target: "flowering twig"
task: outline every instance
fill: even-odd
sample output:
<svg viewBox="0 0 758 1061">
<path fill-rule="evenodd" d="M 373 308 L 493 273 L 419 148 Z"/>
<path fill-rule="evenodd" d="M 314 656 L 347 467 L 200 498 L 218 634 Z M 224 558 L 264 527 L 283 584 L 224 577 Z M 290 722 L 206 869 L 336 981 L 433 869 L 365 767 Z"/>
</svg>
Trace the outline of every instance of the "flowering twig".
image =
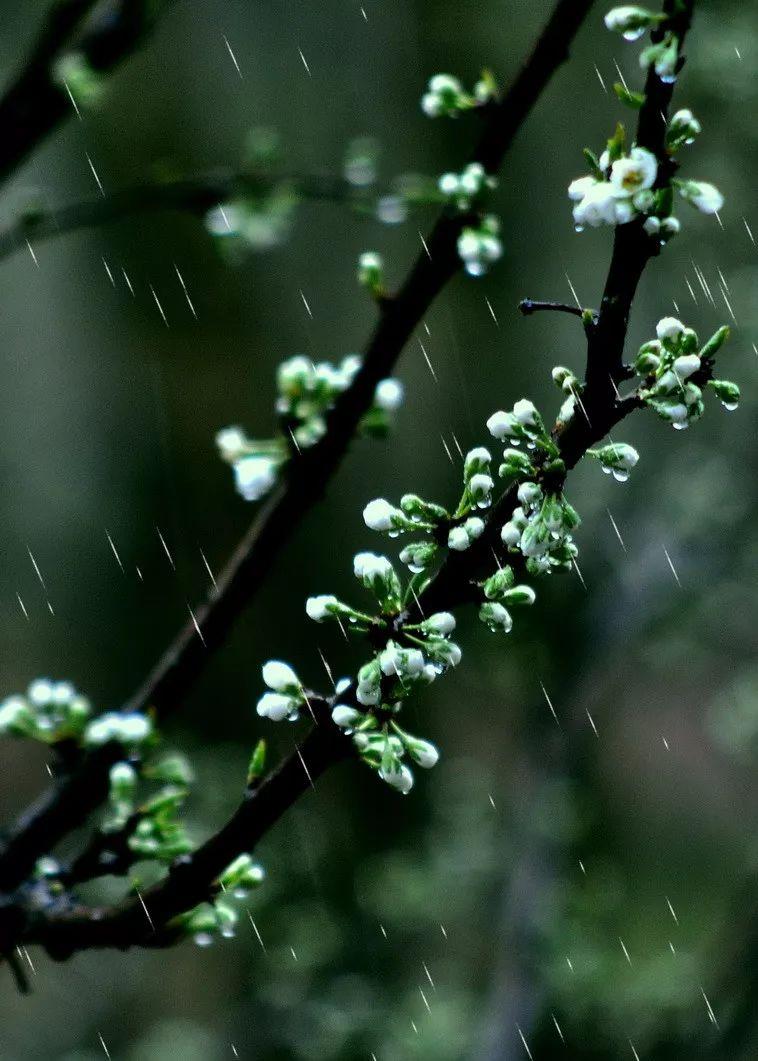
<svg viewBox="0 0 758 1061">
<path fill-rule="evenodd" d="M 370 406 L 379 382 L 389 374 L 406 343 L 440 289 L 461 268 L 457 244 L 468 218 L 445 213 L 438 221 L 404 284 L 387 304 L 367 346 L 360 371 L 328 415 L 327 430 L 321 440 L 290 463 L 285 480 L 271 496 L 221 576 L 206 605 L 194 613 L 205 643 L 199 643 L 195 623 L 190 621 L 137 692 L 124 705 L 125 713 L 154 710 L 160 718 L 172 711 L 265 576 L 277 554 L 305 512 L 316 502 L 345 452 L 361 418 Z M 26 813 L 12 831 L 0 855 L 0 888 L 11 894 L 29 875 L 37 859 L 83 821 L 108 795 L 108 769 L 124 755 L 121 746 L 113 741 L 88 754 L 79 768 L 65 776 Z M 493 174 L 556 68 L 567 58 L 568 48 L 591 5 L 589 0 L 559 0 L 536 46 L 506 95 L 488 105 L 484 131 L 472 159 Z M 290 757 L 249 802 L 250 809 L 242 812 L 194 856 L 190 891 L 185 896 L 176 882 L 190 877 L 190 871 L 177 869 L 166 886 L 166 911 L 208 887 L 221 855 L 229 853 L 231 837 L 247 846 L 271 825 L 308 784 L 299 755 Z M 302 751 L 312 774 L 343 754 L 344 739 L 333 736 L 331 724 L 307 739 Z M 0 952 L 7 952 L 20 926 L 17 904 L 11 901 L 0 921 Z M 164 899 L 159 897 L 155 923 L 160 923 Z"/>
<path fill-rule="evenodd" d="M 0 232 L 0 261 L 27 246 L 27 242 L 44 240 L 82 229 L 98 227 L 137 213 L 180 212 L 202 217 L 219 204 L 249 195 L 263 196 L 285 185 L 289 194 L 301 199 L 326 202 L 366 204 L 368 195 L 345 178 L 329 175 L 304 174 L 276 175 L 239 170 L 139 185 L 106 196 L 53 209 L 39 208 L 33 205 L 14 223 Z"/>
</svg>

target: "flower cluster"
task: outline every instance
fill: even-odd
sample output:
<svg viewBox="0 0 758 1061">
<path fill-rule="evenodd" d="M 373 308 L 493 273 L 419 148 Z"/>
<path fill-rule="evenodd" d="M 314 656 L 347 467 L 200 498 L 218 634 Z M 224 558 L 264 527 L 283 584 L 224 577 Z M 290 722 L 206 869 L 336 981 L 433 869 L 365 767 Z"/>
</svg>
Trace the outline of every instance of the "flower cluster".
<svg viewBox="0 0 758 1061">
<path fill-rule="evenodd" d="M 281 661 L 271 660 L 264 665 L 262 671 L 263 679 L 269 691 L 263 694 L 257 705 L 257 715 L 276 721 L 284 720 L 295 721 L 299 718 L 299 710 L 306 700 L 302 685 L 295 671 L 287 664 Z"/>
<path fill-rule="evenodd" d="M 483 166 L 477 162 L 472 162 L 459 174 L 449 172 L 442 175 L 439 180 L 439 190 L 446 199 L 461 211 L 468 211 L 490 190 L 496 187 L 496 178 L 488 176 Z"/>
<path fill-rule="evenodd" d="M 620 32 L 627 41 L 638 41 L 647 31 L 661 26 L 667 19 L 667 14 L 655 13 L 636 5 L 626 5 L 610 10 L 605 17 L 606 27 L 612 31 Z M 673 31 L 666 31 L 661 40 L 644 49 L 640 57 L 640 65 L 644 70 L 653 67 L 658 77 L 665 83 L 671 84 L 675 82 L 679 64 L 679 40 Z"/>
<path fill-rule="evenodd" d="M 573 214 L 576 230 L 604 225 L 624 225 L 641 218 L 646 232 L 659 243 L 664 243 L 680 231 L 680 222 L 672 215 L 674 190 L 678 191 L 684 200 L 705 214 L 715 214 L 723 207 L 723 198 L 718 190 L 708 182 L 661 178 L 661 160 L 641 144 L 627 147 L 624 127 L 620 125 L 599 158 L 587 149 L 585 155 L 590 167 L 590 175 L 573 180 L 568 189 L 569 198 L 574 203 Z M 638 39 L 645 31 L 658 25 L 665 17 L 636 6 L 624 6 L 612 10 L 606 17 L 607 28 L 621 32 L 629 40 Z M 667 33 L 663 39 L 643 51 L 641 59 L 643 67 L 653 66 L 662 81 L 674 81 L 679 62 L 678 43 L 674 33 Z M 701 130 L 701 125 L 689 109 L 682 109 L 673 115 L 667 126 L 665 143 L 667 158 L 684 146 L 692 143 Z M 645 97 L 618 84 L 617 93 L 622 100 L 634 107 L 642 106 Z"/>
<path fill-rule="evenodd" d="M 459 79 L 452 75 L 443 73 L 436 74 L 429 80 L 427 90 L 421 100 L 421 108 L 428 117 L 433 118 L 442 116 L 454 117 L 463 112 L 489 102 L 496 97 L 497 89 L 491 74 L 485 70 L 480 80 L 474 85 L 473 93 L 466 92 Z"/>
<path fill-rule="evenodd" d="M 656 330 L 656 338 L 642 345 L 633 364 L 634 371 L 643 383 L 639 393 L 645 403 L 676 429 L 684 429 L 701 417 L 704 411 L 703 386 L 710 387 L 728 410 L 736 409 L 740 396 L 739 385 L 727 380 L 711 379 L 713 357 L 731 334 L 727 326 L 722 327 L 701 347 L 697 334 L 674 317 L 666 317 L 659 321 Z"/>
<path fill-rule="evenodd" d="M 500 229 L 499 219 L 494 214 L 485 214 L 476 225 L 467 225 L 458 237 L 457 248 L 459 256 L 464 264 L 464 269 L 470 276 L 479 277 L 485 274 L 491 265 L 498 261 L 503 255 L 503 245 L 499 235 Z"/>
<path fill-rule="evenodd" d="M 216 441 L 221 458 L 233 468 L 237 491 L 245 500 L 254 501 L 264 497 L 275 485 L 283 466 L 291 456 L 293 449 L 298 452 L 312 446 L 320 440 L 326 431 L 326 418 L 340 394 L 349 388 L 361 366 L 361 359 L 356 355 L 348 355 L 337 365 L 327 362 L 315 363 L 305 356 L 298 355 L 282 363 L 278 368 L 276 412 L 279 418 L 280 431 L 275 438 L 260 440 L 250 439 L 240 426 L 226 427 L 217 434 Z M 402 403 L 403 389 L 399 379 L 381 380 L 376 389 L 373 405 L 362 420 L 361 428 L 365 433 L 381 435 L 387 432 L 390 416 Z"/>
<path fill-rule="evenodd" d="M 261 866 L 248 854 L 242 854 L 233 861 L 215 882 L 215 890 L 223 896 L 200 905 L 174 919 L 169 925 L 172 929 L 192 938 L 198 946 L 205 947 L 211 945 L 216 937 L 230 938 L 234 937 L 239 917 L 237 910 L 230 900 L 243 900 L 264 881 L 265 874 Z"/>
<path fill-rule="evenodd" d="M 130 827 L 127 846 L 134 862 L 152 860 L 167 863 L 175 858 L 192 850 L 192 844 L 179 817 L 179 813 L 187 797 L 192 779 L 192 772 L 185 760 L 172 755 L 152 765 L 145 766 L 142 773 L 146 780 L 163 783 L 159 791 L 141 802 L 136 801 L 139 777 L 133 765 L 126 761 L 118 762 L 111 768 L 109 778 L 109 798 L 111 813 L 102 827 L 105 834 Z"/>
<path fill-rule="evenodd" d="M 258 252 L 270 250 L 282 244 L 290 232 L 299 200 L 292 187 L 287 181 L 282 181 L 266 191 L 256 195 L 251 192 L 211 208 L 205 216 L 205 226 L 208 232 L 219 241 L 219 245 L 230 258 L 237 259 L 247 251 Z"/>
<path fill-rule="evenodd" d="M 56 682 L 45 679 L 37 679 L 31 683 L 25 695 L 12 695 L 0 703 L 0 735 L 5 735 L 35 739 L 49 744 L 66 739 L 80 740 L 87 729 L 91 714 L 90 702 L 78 693 L 69 682 Z"/>
</svg>

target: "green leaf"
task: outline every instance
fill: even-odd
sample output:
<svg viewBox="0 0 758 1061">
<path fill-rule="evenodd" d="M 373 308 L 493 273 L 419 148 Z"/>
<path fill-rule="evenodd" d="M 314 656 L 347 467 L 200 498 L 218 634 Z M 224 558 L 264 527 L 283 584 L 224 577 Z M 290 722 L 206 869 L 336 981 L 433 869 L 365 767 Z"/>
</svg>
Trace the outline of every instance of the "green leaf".
<svg viewBox="0 0 758 1061">
<path fill-rule="evenodd" d="M 645 101 L 645 96 L 643 93 L 631 91 L 621 82 L 616 82 L 613 86 L 617 98 L 624 104 L 633 109 L 640 109 Z"/>
</svg>

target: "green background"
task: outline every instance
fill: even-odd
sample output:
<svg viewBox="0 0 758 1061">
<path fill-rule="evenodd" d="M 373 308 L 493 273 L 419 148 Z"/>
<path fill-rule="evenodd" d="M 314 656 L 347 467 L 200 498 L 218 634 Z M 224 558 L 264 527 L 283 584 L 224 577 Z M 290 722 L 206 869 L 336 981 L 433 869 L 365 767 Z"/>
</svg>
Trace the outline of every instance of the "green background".
<svg viewBox="0 0 758 1061">
<path fill-rule="evenodd" d="M 269 879 L 249 904 L 266 949 L 243 918 L 236 940 L 160 953 L 86 953 L 61 966 L 32 951 L 34 995 L 19 999 L 6 970 L 0 995 L 0 1055 L 21 1061 L 101 1059 L 100 1033 L 114 1059 L 353 1058 L 501 1061 L 525 1056 L 519 1026 L 536 1057 L 608 1058 L 641 1057 L 755 1057 L 758 1027 L 749 1005 L 758 961 L 756 573 L 755 341 L 758 337 L 755 198 L 758 13 L 737 0 L 700 4 L 676 101 L 696 111 L 705 132 L 684 157 L 685 175 L 713 180 L 727 196 L 721 222 L 680 207 L 683 233 L 648 270 L 634 307 L 628 351 L 652 335 L 657 318 L 677 311 L 704 337 L 732 318 L 719 284 L 725 282 L 737 326 L 721 363 L 745 392 L 740 412 L 727 414 L 712 400 L 704 421 L 682 436 L 648 414 L 630 419 L 621 435 L 642 453 L 630 483 L 620 486 L 589 465 L 572 474 L 568 496 L 583 515 L 579 561 L 586 588 L 572 575 L 550 580 L 509 637 L 493 636 L 468 613 L 458 627 L 465 661 L 410 708 L 411 728 L 439 742 L 443 761 L 403 800 L 356 764 L 325 776 L 259 848 Z M 382 252 L 391 285 L 402 280 L 434 213 L 423 209 L 395 228 L 332 204 L 303 204 L 287 243 L 230 267 L 197 220 L 173 214 L 148 215 L 50 241 L 0 263 L 0 648 L 3 695 L 22 690 L 37 675 L 70 679 L 102 709 L 115 708 L 135 687 L 209 584 L 200 551 L 218 571 L 251 517 L 212 444 L 217 429 L 235 422 L 264 437 L 273 428 L 274 367 L 295 352 L 333 361 L 361 348 L 376 313 L 353 279 L 359 252 Z M 584 304 L 597 305 L 609 256 L 609 230 L 574 234 L 565 186 L 583 171 L 582 146 L 600 147 L 624 112 L 609 90 L 619 64 L 631 87 L 639 87 L 638 49 L 605 32 L 599 4 L 508 156 L 492 205 L 502 218 L 505 258 L 484 281 L 456 278 L 435 304 L 422 337 L 438 380 L 434 381 L 415 338 L 399 363 L 408 398 L 389 442 L 356 442 L 319 508 L 298 527 L 259 594 L 167 729 L 167 740 L 192 752 L 200 783 L 188 811 L 198 840 L 226 817 L 238 800 L 252 743 L 264 734 L 277 752 L 291 751 L 294 730 L 262 723 L 254 713 L 263 660 L 287 658 L 309 684 L 327 686 L 319 651 L 339 675 L 362 661 L 360 648 L 304 617 L 308 593 L 353 594 L 352 553 L 383 545 L 361 522 L 366 501 L 411 490 L 451 502 L 459 481 L 442 445 L 486 443 L 485 418 L 526 394 L 548 412 L 558 408 L 550 367 L 584 365 L 579 324 L 556 314 L 520 319 L 520 297 L 570 299 L 569 277 Z M 381 144 L 380 177 L 461 168 L 479 119 L 429 122 L 417 104 L 429 75 L 449 69 L 471 84 L 486 65 L 506 84 L 551 7 L 547 3 L 416 0 L 311 3 L 178 0 L 145 48 L 109 79 L 101 107 L 65 124 L 21 170 L 0 201 L 2 219 L 9 223 L 33 194 L 50 206 L 98 196 L 87 154 L 108 192 L 165 175 L 235 167 L 250 128 L 269 125 L 281 133 L 284 170 L 339 174 L 349 140 L 369 134 Z M 8 819 L 47 781 L 41 752 L 7 740 L 0 745 L 0 811 Z M 4 0 L 0 64 L 10 78 L 33 37 L 41 6 Z M 719 1046 L 703 990 L 723 1031 L 740 1030 L 732 1047 Z M 174 270 L 179 266 L 198 313 L 193 320 Z M 694 269 L 701 269 L 716 305 L 706 299 Z"/>
</svg>

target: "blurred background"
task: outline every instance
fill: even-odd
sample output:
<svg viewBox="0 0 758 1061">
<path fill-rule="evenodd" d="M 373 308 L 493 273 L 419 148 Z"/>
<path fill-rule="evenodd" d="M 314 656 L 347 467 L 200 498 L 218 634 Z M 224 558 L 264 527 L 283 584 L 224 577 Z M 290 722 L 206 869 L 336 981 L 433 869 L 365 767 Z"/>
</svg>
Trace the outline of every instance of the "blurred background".
<svg viewBox="0 0 758 1061">
<path fill-rule="evenodd" d="M 571 476 L 569 497 L 582 514 L 580 573 L 550 580 L 508 637 L 493 636 L 469 613 L 459 624 L 465 663 L 415 703 L 412 728 L 438 742 L 443 759 L 404 800 L 356 764 L 335 769 L 278 825 L 258 851 L 269 878 L 249 903 L 262 943 L 246 919 L 234 940 L 155 953 L 85 953 L 60 966 L 35 953 L 34 995 L 19 999 L 6 971 L 0 993 L 0 1055 L 18 1061 L 94 1061 L 105 1056 L 133 1061 L 245 1058 L 505 1061 L 512 1058 L 752 1058 L 758 1055 L 758 709 L 755 394 L 758 287 L 755 196 L 758 12 L 738 0 L 700 3 L 676 102 L 693 108 L 705 132 L 685 156 L 686 175 L 714 181 L 727 196 L 721 222 L 680 208 L 684 231 L 648 271 L 633 311 L 629 351 L 651 336 L 659 316 L 677 312 L 705 338 L 722 322 L 735 325 L 722 373 L 740 382 L 746 401 L 731 415 L 712 400 L 703 421 L 683 436 L 648 414 L 628 420 L 622 435 L 643 457 L 625 486 L 587 466 Z M 209 584 L 200 550 L 217 571 L 252 516 L 215 452 L 214 432 L 233 422 L 262 437 L 272 431 L 275 366 L 295 352 L 333 361 L 362 348 L 375 311 L 353 280 L 359 252 L 381 251 L 391 284 L 401 281 L 435 212 L 421 209 L 396 226 L 334 204 L 304 204 L 279 245 L 231 264 L 197 218 L 161 213 L 55 239 L 0 262 L 0 647 L 3 695 L 22 690 L 39 674 L 73 681 L 101 710 L 115 707 L 135 688 Z M 189 810 L 194 835 L 202 840 L 236 805 L 253 742 L 263 734 L 284 754 L 293 738 L 255 716 L 263 660 L 287 658 L 310 684 L 326 685 L 320 651 L 339 675 L 361 663 L 361 648 L 306 620 L 302 602 L 312 592 L 353 593 L 352 553 L 382 547 L 360 519 L 367 500 L 414 490 L 450 502 L 457 486 L 443 445 L 485 443 L 485 417 L 526 394 L 549 412 L 559 405 L 549 371 L 557 363 L 582 371 L 584 342 L 576 320 L 553 314 L 520 319 L 521 297 L 571 299 L 570 280 L 584 305 L 597 305 L 611 248 L 608 230 L 574 234 L 565 186 L 583 171 L 582 146 L 599 150 L 624 112 L 609 89 L 620 74 L 639 88 L 638 49 L 605 32 L 599 4 L 510 152 L 492 205 L 502 218 L 505 258 L 483 281 L 458 277 L 433 307 L 424 341 L 436 378 L 413 340 L 398 367 L 408 395 L 389 441 L 357 441 L 320 507 L 296 531 L 260 593 L 168 728 L 166 741 L 191 753 L 200 780 Z M 4 223 L 33 199 L 52 206 L 98 196 L 88 155 L 107 193 L 162 176 L 236 167 L 251 128 L 278 130 L 283 171 L 341 174 L 350 141 L 368 135 L 380 145 L 379 180 L 459 169 L 477 132 L 477 119 L 429 122 L 417 102 L 431 74 L 451 70 L 471 85 L 485 66 L 506 84 L 552 6 L 523 0 L 462 5 L 451 0 L 333 1 L 179 0 L 144 49 L 109 79 L 99 107 L 70 120 L 21 170 L 0 201 Z M 48 780 L 41 752 L 7 740 L 0 745 L 0 811 L 9 820 Z M 2 0 L 1 70 L 8 80 L 33 39 L 43 5 Z M 179 267 L 198 316 L 194 319 L 176 275 Z"/>
</svg>

